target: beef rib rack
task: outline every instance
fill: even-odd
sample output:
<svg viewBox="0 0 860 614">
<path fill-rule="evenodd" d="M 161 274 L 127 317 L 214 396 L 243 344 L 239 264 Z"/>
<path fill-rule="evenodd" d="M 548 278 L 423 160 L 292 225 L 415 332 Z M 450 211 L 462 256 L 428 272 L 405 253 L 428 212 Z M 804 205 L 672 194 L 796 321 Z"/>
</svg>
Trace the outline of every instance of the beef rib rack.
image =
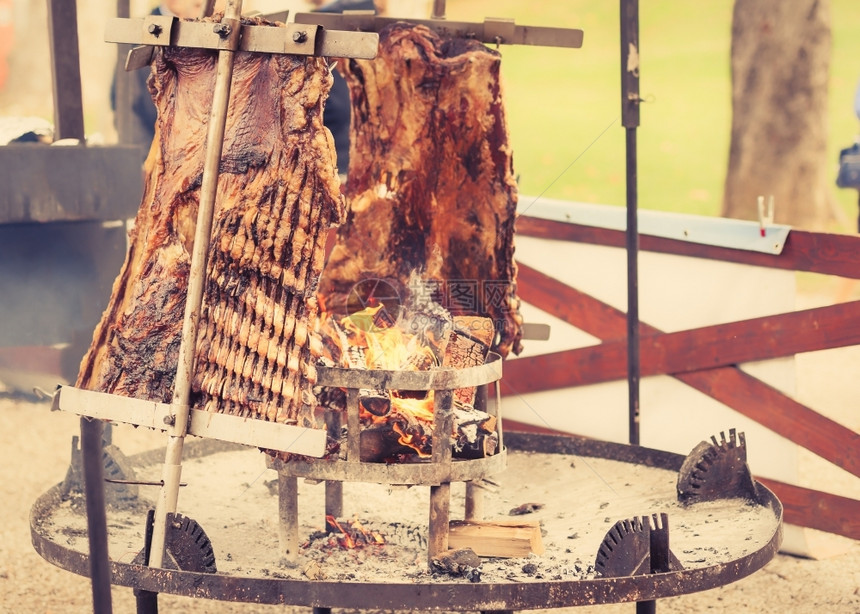
<svg viewBox="0 0 860 614">
<path fill-rule="evenodd" d="M 314 409 L 313 393 L 320 342 L 314 330 L 318 309 L 316 290 L 324 259 L 327 228 L 341 222 L 345 210 L 336 171 L 333 141 L 322 120 L 324 103 L 333 82 L 326 59 L 288 55 L 236 52 L 197 342 L 191 404 L 198 408 L 285 423 L 302 422 L 302 411 Z M 86 389 L 169 403 L 176 369 L 203 165 L 207 124 L 216 71 L 216 51 L 167 47 L 157 50 L 149 84 L 158 112 L 155 138 L 145 165 L 145 191 L 130 237 L 130 249 L 81 367 L 76 386 Z"/>
<path fill-rule="evenodd" d="M 381 30 L 379 52 L 375 60 L 344 60 L 338 65 L 351 91 L 352 113 L 349 173 L 345 192 L 349 209 L 321 278 L 320 289 L 327 310 L 342 315 L 363 308 L 368 299 L 361 290 L 379 287 L 366 281 L 380 280 L 408 296 L 414 271 L 424 281 L 423 289 L 436 283 L 438 301 L 454 315 L 489 317 L 494 323 L 497 335 L 492 349 L 503 356 L 521 350 L 522 324 L 516 292 L 516 266 L 513 259 L 517 191 L 500 84 L 500 54 L 470 39 L 444 39 L 426 27 L 397 22 Z"/>
</svg>

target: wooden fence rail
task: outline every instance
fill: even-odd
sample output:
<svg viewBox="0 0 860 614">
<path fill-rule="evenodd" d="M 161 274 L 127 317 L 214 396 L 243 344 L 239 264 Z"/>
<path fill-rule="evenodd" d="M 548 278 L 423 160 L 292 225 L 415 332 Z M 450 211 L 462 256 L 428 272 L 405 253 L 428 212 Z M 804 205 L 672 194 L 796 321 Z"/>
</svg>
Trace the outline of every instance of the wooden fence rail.
<svg viewBox="0 0 860 614">
<path fill-rule="evenodd" d="M 860 344 L 860 301 L 665 334 L 646 323 L 640 323 L 641 375 L 670 375 L 854 475 L 860 477 L 860 435 L 817 412 L 737 368 L 739 363 Z M 502 385 L 503 396 L 624 379 L 626 375 L 626 314 L 529 266 L 519 264 L 518 292 L 522 299 L 602 341 L 599 345 L 507 361 Z M 756 253 L 640 235 L 641 250 L 860 279 L 860 237 L 792 231 L 780 255 Z M 860 539 L 860 501 L 770 480 L 762 480 L 785 502 L 787 522 Z M 624 247 L 624 232 L 521 216 L 517 223 L 517 234 L 524 236 Z M 845 400 L 857 404 L 860 399 Z"/>
</svg>

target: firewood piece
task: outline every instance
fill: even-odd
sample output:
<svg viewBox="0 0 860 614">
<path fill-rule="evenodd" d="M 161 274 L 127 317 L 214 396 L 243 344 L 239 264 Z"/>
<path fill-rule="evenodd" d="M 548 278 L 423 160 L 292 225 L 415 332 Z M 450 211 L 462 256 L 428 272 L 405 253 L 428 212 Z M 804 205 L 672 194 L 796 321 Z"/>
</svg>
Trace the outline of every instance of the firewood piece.
<svg viewBox="0 0 860 614">
<path fill-rule="evenodd" d="M 531 522 L 500 519 L 495 521 L 459 520 L 449 522 L 449 547 L 453 549 L 470 548 L 481 557 L 518 558 L 532 554 L 541 555 L 545 552 L 541 536 L 540 523 L 536 521 Z"/>
<path fill-rule="evenodd" d="M 360 462 L 384 462 L 391 459 L 406 456 L 411 456 L 417 454 L 414 449 L 400 443 L 400 435 L 389 425 L 380 425 L 373 428 L 365 429 L 360 432 Z"/>
<path fill-rule="evenodd" d="M 513 508 L 507 513 L 512 516 L 523 515 L 532 513 L 541 509 L 545 506 L 541 503 L 530 502 L 524 503 Z"/>
<path fill-rule="evenodd" d="M 471 548 L 462 548 L 458 549 L 451 549 L 447 552 L 437 557 L 433 557 L 431 561 L 433 566 L 436 570 L 456 576 L 462 576 L 474 583 L 481 580 L 481 569 L 482 562 L 477 554 Z"/>
<path fill-rule="evenodd" d="M 452 456 L 456 458 L 467 459 L 476 459 L 489 457 L 496 453 L 498 446 L 498 436 L 494 433 L 479 433 L 474 441 L 458 441 L 455 445 L 452 451 Z"/>
<path fill-rule="evenodd" d="M 454 316 L 454 328 L 450 332 L 443 360 L 442 367 L 467 368 L 484 364 L 495 334 L 492 321 L 488 318 L 463 316 Z M 477 391 L 475 387 L 456 389 L 454 393 L 454 402 L 473 407 Z"/>
<path fill-rule="evenodd" d="M 353 106 L 349 174 L 345 191 L 351 212 L 338 235 L 319 287 L 328 310 L 345 315 L 361 288 L 394 288 L 400 299 L 424 290 L 410 287 L 411 276 L 418 270 L 422 279 L 436 284 L 442 294 L 442 303 L 452 314 L 490 317 L 499 336 L 492 349 L 503 356 L 521 351 L 522 323 L 516 291 L 516 266 L 513 259 L 517 191 L 500 82 L 501 55 L 474 40 L 444 39 L 424 26 L 395 23 L 380 31 L 379 56 L 372 61 L 347 60 L 339 67 L 349 85 Z"/>
<path fill-rule="evenodd" d="M 295 419 L 313 402 L 314 364 L 322 349 L 313 325 L 318 310 L 315 291 L 323 262 L 327 228 L 339 222 L 344 212 L 335 167 L 333 141 L 322 123 L 323 105 L 332 81 L 325 59 L 237 52 L 218 183 L 195 362 L 192 403 L 210 410 L 281 422 Z M 155 140 L 145 165 L 146 178 L 144 196 L 130 238 L 130 250 L 83 364 L 76 385 L 88 389 L 169 403 L 177 364 L 205 144 L 218 51 L 160 46 L 156 52 L 150 86 L 158 112 Z"/>
</svg>

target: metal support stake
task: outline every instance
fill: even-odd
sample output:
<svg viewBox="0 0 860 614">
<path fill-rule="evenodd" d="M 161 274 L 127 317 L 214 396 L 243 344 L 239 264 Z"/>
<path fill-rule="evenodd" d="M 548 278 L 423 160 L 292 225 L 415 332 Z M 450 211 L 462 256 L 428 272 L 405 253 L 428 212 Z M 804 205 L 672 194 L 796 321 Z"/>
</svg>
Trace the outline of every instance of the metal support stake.
<svg viewBox="0 0 860 614">
<path fill-rule="evenodd" d="M 428 567 L 432 567 L 432 560 L 448 551 L 450 511 L 450 483 L 446 482 L 430 487 L 430 502 L 428 536 Z M 449 390 L 435 390 L 434 395 L 434 418 L 432 448 L 432 461 L 438 465 L 450 464 L 452 459 L 451 438 L 454 417 L 453 410 L 453 392 Z"/>
<path fill-rule="evenodd" d="M 465 483 L 465 519 L 478 521 L 483 520 L 484 514 L 484 496 L 483 489 L 471 481 Z"/>
<path fill-rule="evenodd" d="M 626 130 L 626 195 L 627 217 L 626 239 L 627 261 L 627 289 L 628 309 L 627 314 L 629 425 L 629 443 L 638 445 L 640 440 L 640 422 L 639 386 L 640 374 L 638 281 L 637 160 L 636 130 L 639 124 L 639 79 L 638 0 L 621 0 L 620 8 L 621 26 L 621 71 L 622 123 Z"/>
<path fill-rule="evenodd" d="M 279 518 L 279 545 L 282 556 L 291 563 L 296 561 L 298 556 L 298 531 L 299 527 L 298 514 L 298 492 L 297 477 L 287 475 L 282 471 L 278 471 Z"/>
<path fill-rule="evenodd" d="M 342 481 L 328 480 L 325 483 L 325 514 L 330 515 L 336 518 L 341 517 L 343 513 L 343 485 Z M 339 441 L 342 429 L 342 412 L 338 411 L 327 411 L 325 417 L 328 436 L 335 441 Z"/>
<path fill-rule="evenodd" d="M 54 140 L 70 138 L 77 139 L 83 142 L 85 138 L 77 25 L 76 0 L 48 0 L 48 22 L 53 84 L 54 118 Z"/>
<path fill-rule="evenodd" d="M 108 614 L 112 613 L 111 578 L 108 551 L 108 539 L 107 535 L 104 484 L 103 439 L 104 423 L 100 420 L 94 420 L 84 417 L 80 420 L 81 434 L 81 450 L 83 469 L 85 498 L 89 544 L 89 558 L 94 614 Z"/>
<path fill-rule="evenodd" d="M 638 0 L 620 0 L 622 122 L 626 132 L 626 205 L 627 296 L 628 300 L 627 319 L 628 353 L 629 444 L 640 444 L 640 398 L 639 394 L 640 374 L 639 304 L 638 297 L 638 210 L 637 129 L 640 123 L 640 94 L 639 87 L 640 69 Z M 657 601 L 645 601 L 636 603 L 636 614 L 655 614 Z"/>
<path fill-rule="evenodd" d="M 212 107 L 209 122 L 198 215 L 195 233 L 176 377 L 172 402 L 173 420 L 169 434 L 162 476 L 163 485 L 156 503 L 155 523 L 153 533 L 151 567 L 162 567 L 166 537 L 166 515 L 176 512 L 184 438 L 187 431 L 189 415 L 189 402 L 194 354 L 204 287 L 207 255 L 215 205 L 216 192 L 233 70 L 234 49 L 219 49 Z M 229 28 L 237 28 L 240 16 L 242 0 L 228 0 L 222 23 Z"/>
<path fill-rule="evenodd" d="M 52 69 L 54 112 L 54 135 L 56 140 L 70 138 L 85 140 L 77 23 L 76 0 L 48 0 L 48 23 Z M 105 505 L 103 448 L 104 422 L 83 417 L 80 422 L 81 436 L 81 452 L 89 545 L 89 557 L 94 614 L 110 614 L 112 610 L 111 587 Z"/>
<path fill-rule="evenodd" d="M 467 481 L 465 485 L 465 511 L 464 515 L 466 520 L 483 520 L 484 512 L 484 493 L 482 488 L 471 481 Z M 495 405 L 491 411 L 488 411 L 488 388 L 487 383 L 477 387 L 474 403 L 475 410 L 488 412 L 492 415 L 496 415 L 498 409 Z"/>
</svg>

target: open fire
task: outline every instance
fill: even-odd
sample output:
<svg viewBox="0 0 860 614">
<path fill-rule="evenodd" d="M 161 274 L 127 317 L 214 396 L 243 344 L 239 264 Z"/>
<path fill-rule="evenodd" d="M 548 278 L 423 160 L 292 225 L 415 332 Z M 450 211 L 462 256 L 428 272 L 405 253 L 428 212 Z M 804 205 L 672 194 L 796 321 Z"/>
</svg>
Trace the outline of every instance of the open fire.
<svg viewBox="0 0 860 614">
<path fill-rule="evenodd" d="M 353 549 L 368 546 L 381 546 L 385 544 L 385 540 L 381 533 L 367 529 L 356 519 L 339 521 L 332 515 L 326 515 L 326 529 L 328 534 L 334 534 L 337 542 L 340 547 L 348 549 Z"/>
<path fill-rule="evenodd" d="M 401 308 L 399 313 L 393 313 L 382 302 L 371 300 L 366 308 L 342 317 L 325 312 L 320 320 L 324 351 L 323 365 L 365 370 L 423 371 L 439 368 L 464 368 L 484 364 L 494 335 L 491 320 L 477 317 L 452 317 L 443 307 L 431 302 Z M 361 428 L 361 458 L 368 462 L 414 462 L 432 457 L 434 411 L 434 391 L 360 389 L 359 394 L 359 412 Z M 498 445 L 494 417 L 475 408 L 476 388 L 454 390 L 454 428 L 452 434 L 455 458 L 480 458 L 494 454 Z M 320 390 L 321 403 L 329 409 L 342 410 L 345 406 L 345 390 Z"/>
</svg>

